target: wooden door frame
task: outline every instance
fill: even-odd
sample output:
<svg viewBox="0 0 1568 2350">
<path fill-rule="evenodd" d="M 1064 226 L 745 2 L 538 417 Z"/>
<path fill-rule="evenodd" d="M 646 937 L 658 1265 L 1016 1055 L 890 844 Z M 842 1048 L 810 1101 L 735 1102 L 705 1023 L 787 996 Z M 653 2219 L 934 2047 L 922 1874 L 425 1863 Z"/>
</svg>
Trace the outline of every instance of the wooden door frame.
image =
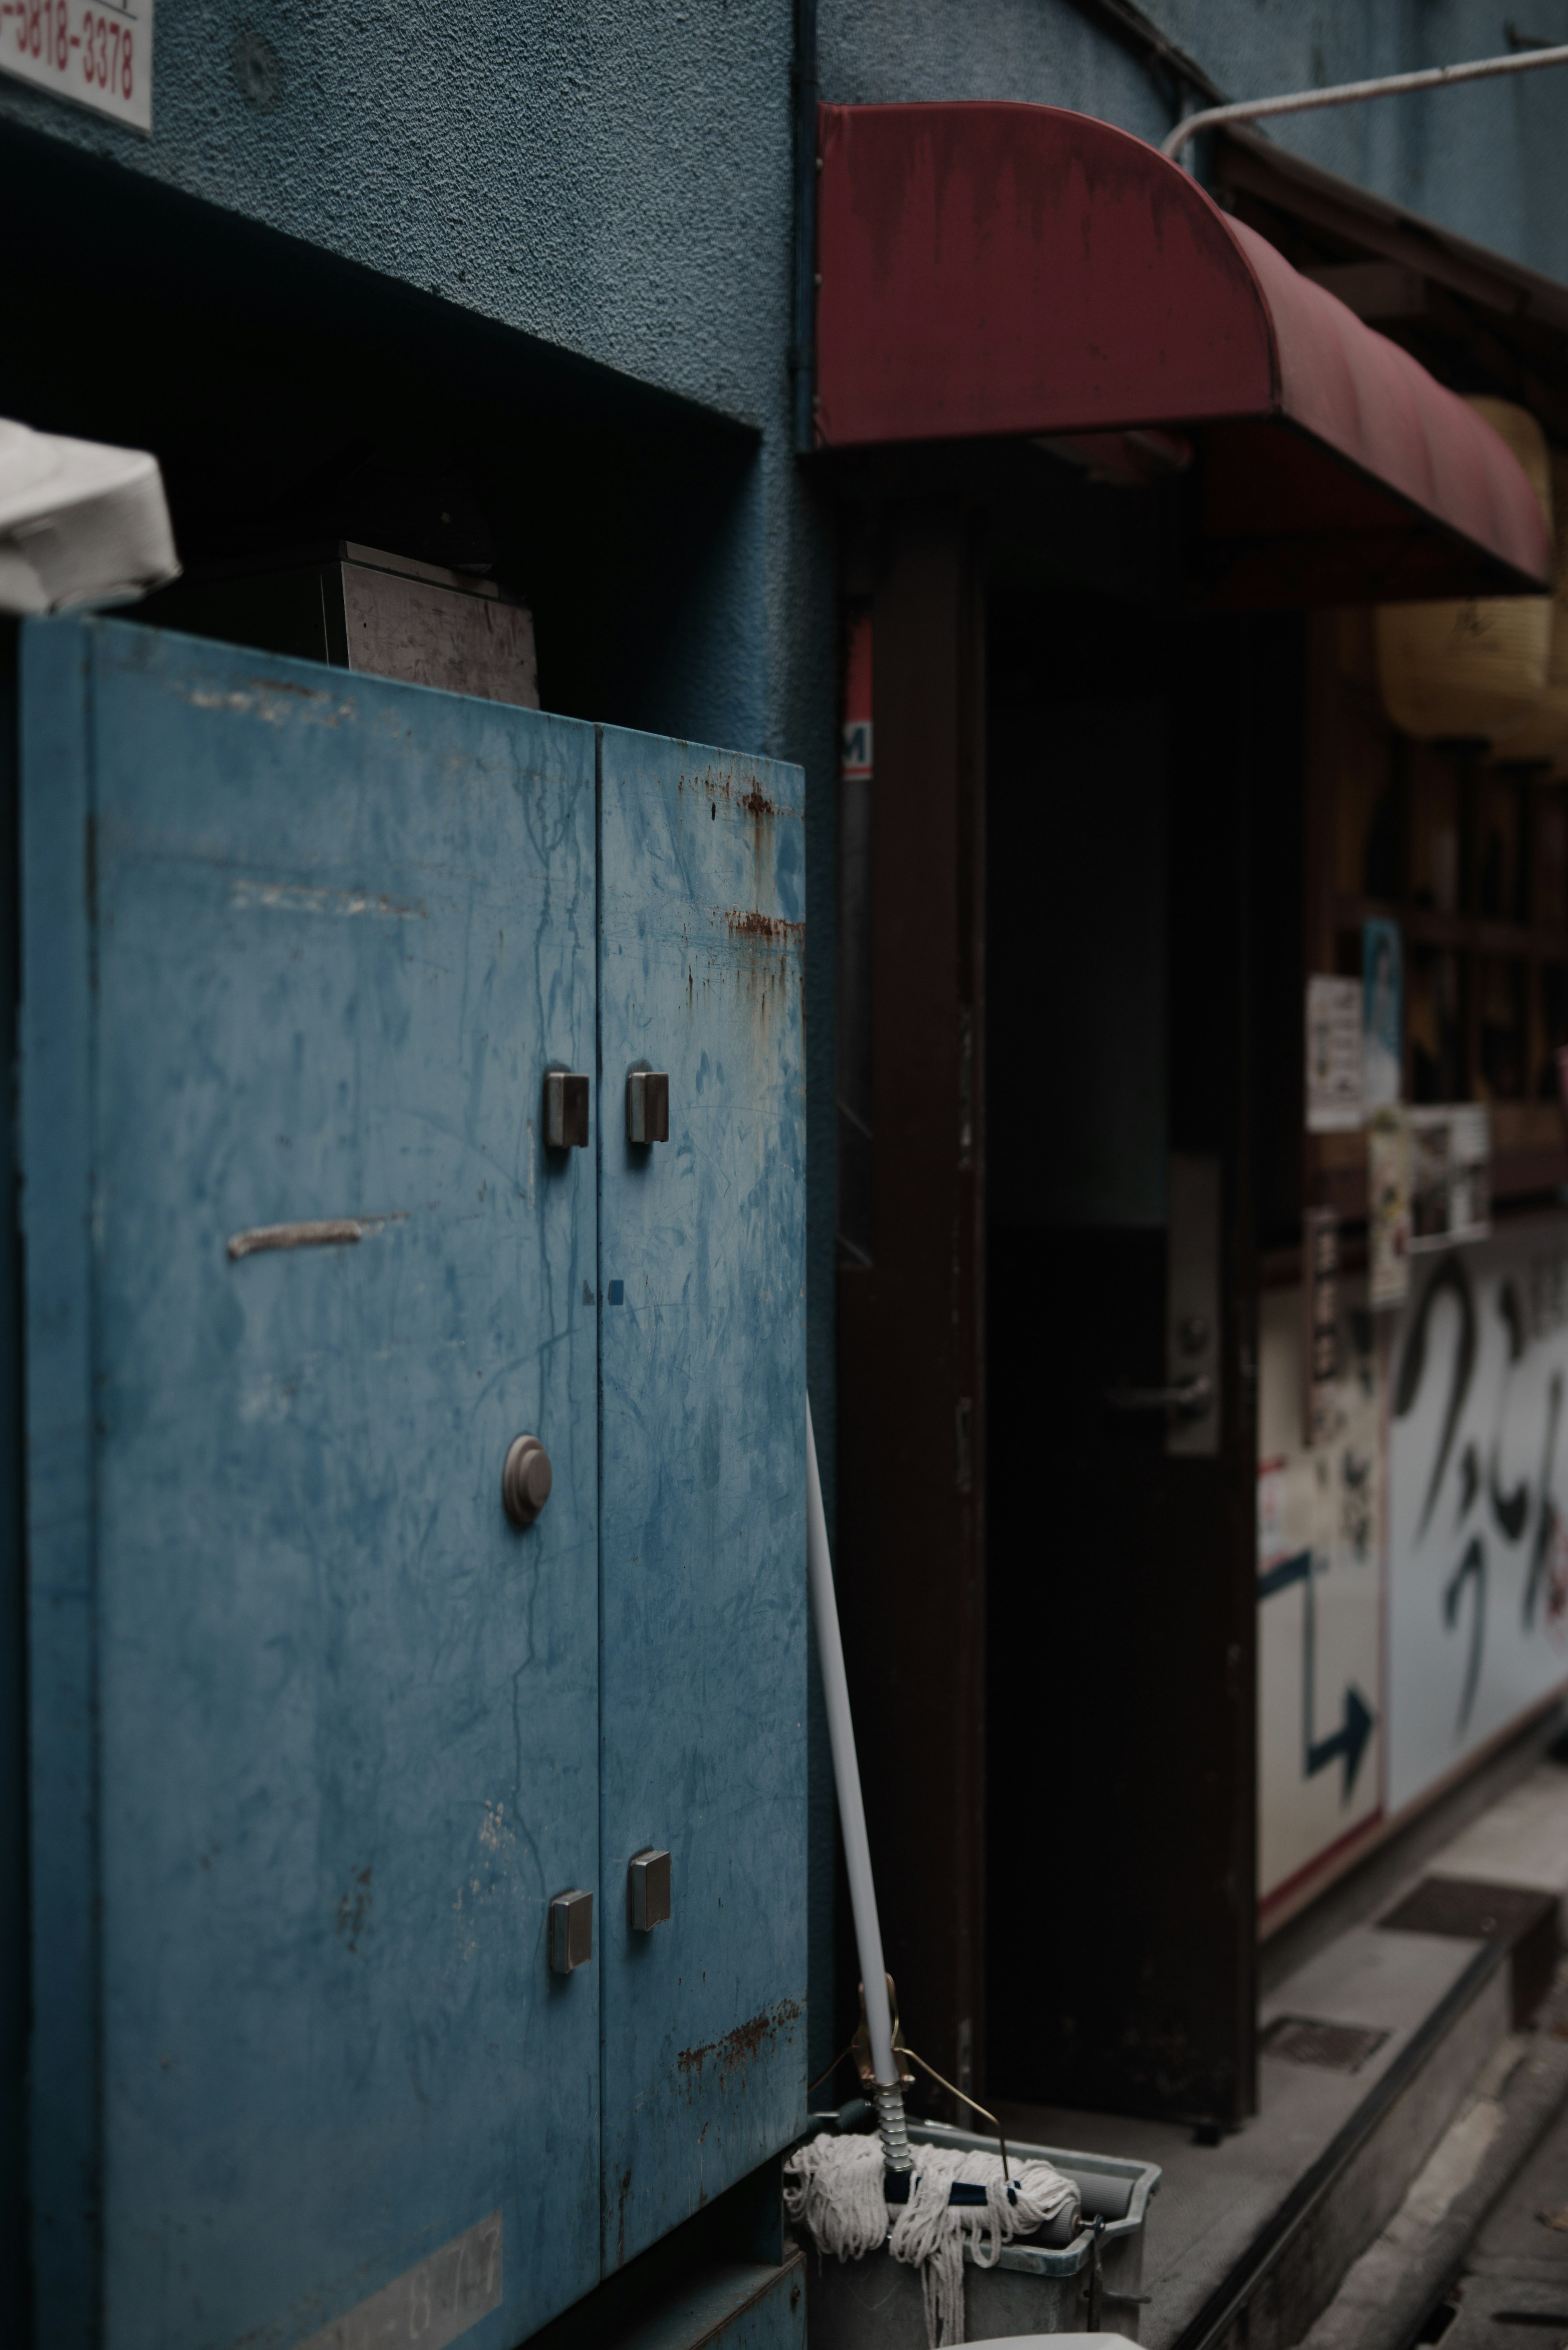
<svg viewBox="0 0 1568 2350">
<path fill-rule="evenodd" d="M 950 2079 L 986 2094 L 986 1789 L 985 611 L 988 523 L 984 503 L 942 489 L 881 498 L 872 565 L 875 770 L 872 871 L 872 1262 L 839 1269 L 839 1549 L 841 1604 L 888 1959 L 910 2042 Z M 1210 1930 L 1204 1950 L 1170 1957 L 1193 1991 L 1168 1983 L 1177 2015 L 1189 2008 L 1199 2038 L 1166 2089 L 1109 2045 L 1082 2073 L 1099 2101 L 1234 2125 L 1255 2106 L 1254 1690 L 1255 1247 L 1251 1166 L 1250 910 L 1255 892 L 1248 806 L 1274 752 L 1248 671 L 1254 626 L 1147 607 L 1147 626 L 1176 630 L 1182 649 L 1172 663 L 1168 890 L 1173 936 L 1169 1148 L 1219 1157 L 1224 1171 L 1221 1457 L 1187 1465 L 1185 1484 L 1214 1492 L 1212 1533 L 1195 1552 L 1192 1686 L 1181 1695 L 1159 1658 L 1125 1659 L 1145 1730 L 1126 1755 L 1128 1802 L 1194 1702 L 1202 1707 L 1202 1737 L 1182 1743 L 1191 1833 L 1180 1859 Z M 1095 1866 L 1122 1871 L 1121 1901 L 1158 1949 L 1160 1866 L 1140 1892 L 1134 1815 L 1104 1843 L 1077 1895 L 1092 1901 Z M 1154 2011 L 1124 2021 L 1147 2038 Z M 992 2051 L 992 2086 L 1012 2086 Z"/>
<path fill-rule="evenodd" d="M 887 1958 L 910 2042 L 963 2088 L 984 2078 L 985 1461 L 983 941 L 984 836 L 983 537 L 977 515 L 962 498 L 915 498 L 885 503 L 877 518 L 873 571 L 875 796 L 872 904 L 872 1263 L 838 1272 L 838 1521 L 839 1597 Z"/>
</svg>

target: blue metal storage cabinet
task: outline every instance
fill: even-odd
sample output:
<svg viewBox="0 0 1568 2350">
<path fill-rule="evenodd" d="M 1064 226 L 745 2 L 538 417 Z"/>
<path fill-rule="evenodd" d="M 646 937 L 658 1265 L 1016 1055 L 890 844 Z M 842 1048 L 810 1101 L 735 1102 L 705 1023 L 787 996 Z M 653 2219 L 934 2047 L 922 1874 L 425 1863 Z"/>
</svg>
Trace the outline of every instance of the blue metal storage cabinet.
<svg viewBox="0 0 1568 2350">
<path fill-rule="evenodd" d="M 617 2267 L 800 2131 L 805 2033 L 804 1315 L 805 1101 L 800 1035 L 803 816 L 800 772 L 607 729 L 602 741 L 599 898 L 601 1386 L 601 1843 L 605 1892 L 604 2266 Z M 647 1844 L 671 1848 L 675 1932 L 630 1929 L 623 1891 L 628 1859 Z M 671 1106 L 669 1145 L 641 1149 L 626 1141 L 625 1073 L 641 1061 L 667 1071 Z"/>
<path fill-rule="evenodd" d="M 61 2350 L 417 2339 L 512 2345 L 790 2139 L 805 2113 L 804 1106 L 801 1045 L 801 791 L 797 771 L 114 624 L 27 623 L 20 666 L 23 1193 L 33 2002 L 30 2148 L 36 2340 Z M 555 1487 L 523 1533 L 502 1511 L 502 1463 L 521 1431 L 547 1447 Z M 592 1078 L 588 1148 L 546 1149 L 541 1107 L 549 1066 Z M 551 1972 L 548 1905 L 569 1888 L 595 1893 L 593 1963 Z M 669 1140 L 629 1142 L 626 1078 L 637 1066 L 669 1075 Z M 669 1919 L 637 1930 L 628 1866 L 649 1846 L 671 1854 Z"/>
</svg>

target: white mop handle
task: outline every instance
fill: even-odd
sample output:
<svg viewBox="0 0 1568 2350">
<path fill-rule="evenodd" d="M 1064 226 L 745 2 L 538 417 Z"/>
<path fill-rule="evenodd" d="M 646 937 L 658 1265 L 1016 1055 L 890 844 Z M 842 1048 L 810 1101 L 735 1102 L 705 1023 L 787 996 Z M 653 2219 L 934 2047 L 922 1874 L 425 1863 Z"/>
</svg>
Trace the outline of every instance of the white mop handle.
<svg viewBox="0 0 1568 2350">
<path fill-rule="evenodd" d="M 826 1700 L 830 1741 L 874 2071 L 879 2085 L 897 2085 L 886 1975 L 815 1447 L 808 1398 L 807 1404 L 807 1553 L 809 1583 Z"/>
</svg>

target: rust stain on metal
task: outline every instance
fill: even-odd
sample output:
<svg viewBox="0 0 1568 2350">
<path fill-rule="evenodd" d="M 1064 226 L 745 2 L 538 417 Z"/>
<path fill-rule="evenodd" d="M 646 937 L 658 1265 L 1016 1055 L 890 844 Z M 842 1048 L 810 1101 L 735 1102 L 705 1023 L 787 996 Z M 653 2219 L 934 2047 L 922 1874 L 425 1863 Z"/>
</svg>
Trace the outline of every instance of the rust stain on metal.
<svg viewBox="0 0 1568 2350">
<path fill-rule="evenodd" d="M 727 802 L 732 799 L 732 775 L 727 771 L 722 774 L 711 767 L 701 773 L 681 774 L 677 780 L 677 792 L 683 792 L 689 780 L 695 790 L 706 791 L 714 800 L 722 798 Z"/>
<path fill-rule="evenodd" d="M 753 939 L 769 945 L 786 946 L 804 941 L 805 926 L 804 922 L 788 922 L 780 918 L 765 915 L 758 910 L 728 910 L 722 915 L 732 937 Z"/>
<path fill-rule="evenodd" d="M 678 2070 L 684 2074 L 701 2076 L 711 2060 L 721 2080 L 747 2066 L 782 2033 L 787 2034 L 802 2015 L 799 2002 L 784 1998 L 714 2042 L 681 2050 L 676 2059 Z"/>
<path fill-rule="evenodd" d="M 754 783 L 752 788 L 742 799 L 741 805 L 746 812 L 755 817 L 772 817 L 777 814 L 776 806 L 763 794 Z"/>
</svg>

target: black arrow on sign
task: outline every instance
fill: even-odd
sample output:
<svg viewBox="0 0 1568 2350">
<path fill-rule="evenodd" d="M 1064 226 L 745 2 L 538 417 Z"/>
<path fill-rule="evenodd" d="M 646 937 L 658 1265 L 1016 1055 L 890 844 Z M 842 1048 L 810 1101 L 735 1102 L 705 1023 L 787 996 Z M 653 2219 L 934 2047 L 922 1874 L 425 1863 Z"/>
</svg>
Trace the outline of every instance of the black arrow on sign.
<svg viewBox="0 0 1568 2350">
<path fill-rule="evenodd" d="M 1314 1553 L 1307 1548 L 1275 1564 L 1258 1576 L 1258 1596 L 1260 1602 L 1299 1582 L 1304 1586 L 1303 1691 L 1303 1695 L 1304 1776 L 1311 1779 L 1338 1757 L 1344 1756 L 1343 1800 L 1349 1801 L 1376 1717 L 1354 1682 L 1346 1684 L 1344 1700 L 1344 1716 L 1341 1727 L 1322 1740 L 1314 1740 L 1312 1733 L 1315 1712 L 1315 1620 Z"/>
</svg>

